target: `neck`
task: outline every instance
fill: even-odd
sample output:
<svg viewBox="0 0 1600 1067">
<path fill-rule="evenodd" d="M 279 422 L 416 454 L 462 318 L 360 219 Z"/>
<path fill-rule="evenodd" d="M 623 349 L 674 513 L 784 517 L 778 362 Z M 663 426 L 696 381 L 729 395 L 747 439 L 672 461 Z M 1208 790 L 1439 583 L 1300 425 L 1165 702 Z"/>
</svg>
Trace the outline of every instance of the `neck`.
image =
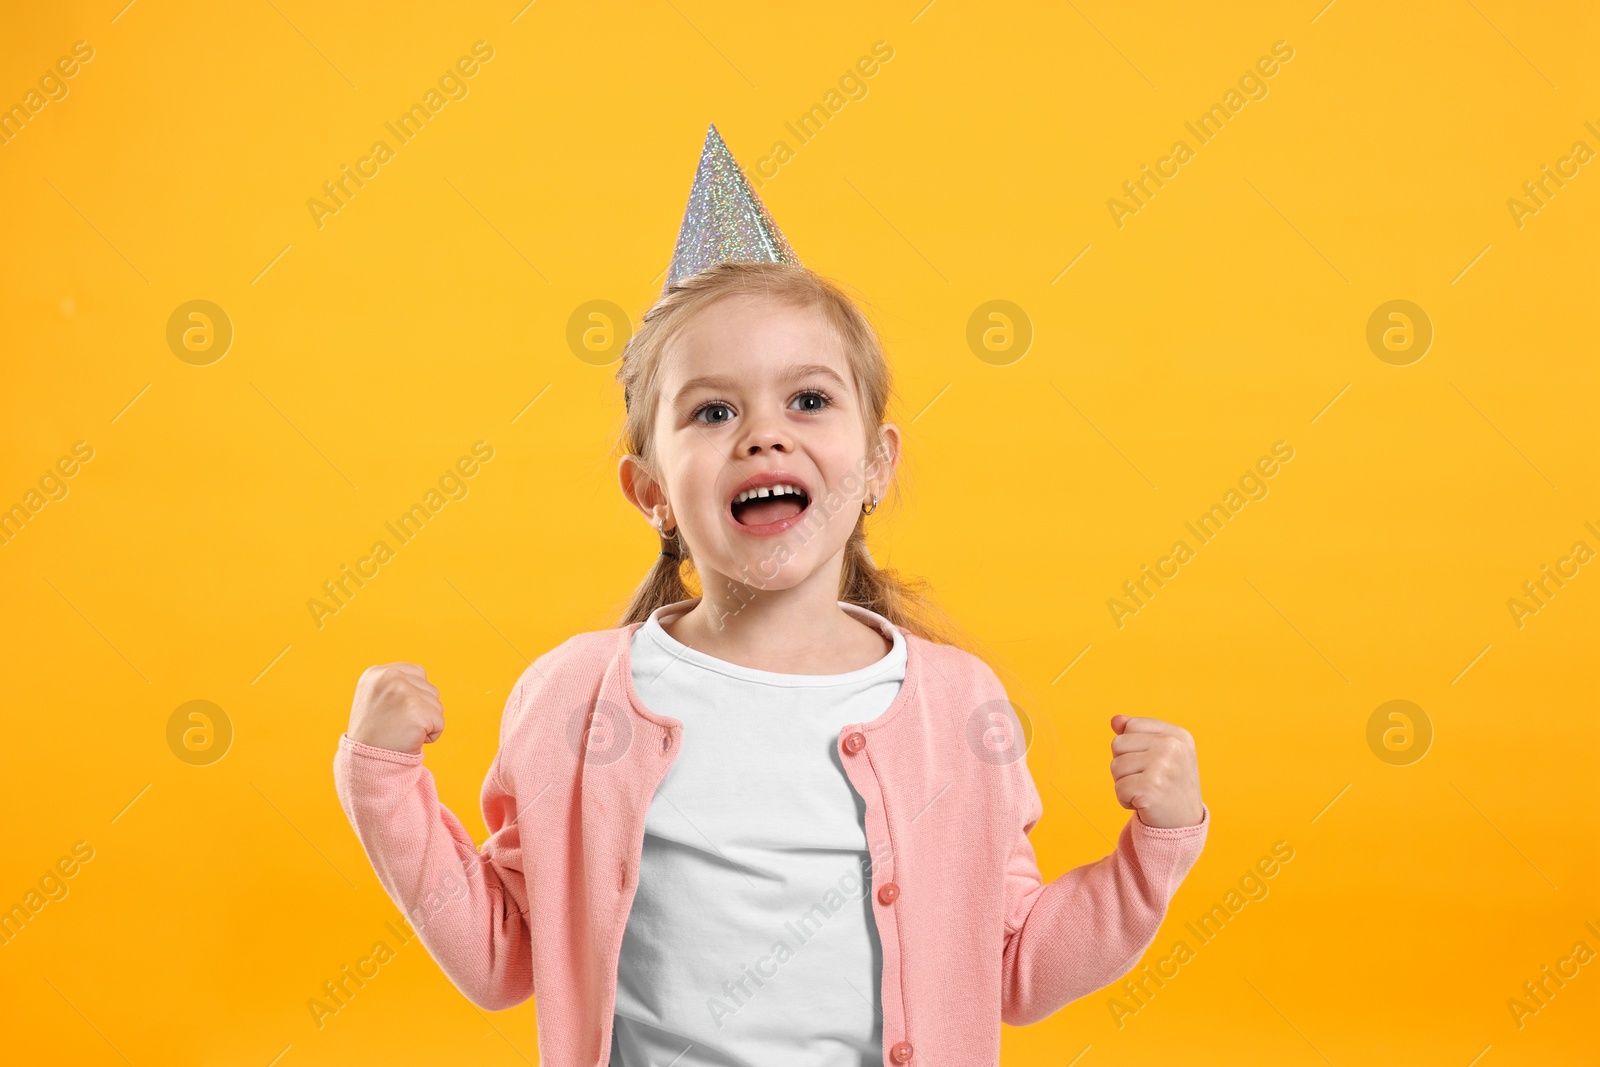
<svg viewBox="0 0 1600 1067">
<path fill-rule="evenodd" d="M 730 662 L 753 664 L 760 662 L 777 664 L 767 669 L 783 670 L 783 665 L 814 660 L 818 653 L 842 646 L 862 624 L 840 609 L 838 594 L 843 561 L 843 550 L 797 584 L 781 589 L 756 587 L 712 571 L 702 575 L 703 594 L 694 607 L 663 626 L 671 636 L 684 644 Z"/>
</svg>

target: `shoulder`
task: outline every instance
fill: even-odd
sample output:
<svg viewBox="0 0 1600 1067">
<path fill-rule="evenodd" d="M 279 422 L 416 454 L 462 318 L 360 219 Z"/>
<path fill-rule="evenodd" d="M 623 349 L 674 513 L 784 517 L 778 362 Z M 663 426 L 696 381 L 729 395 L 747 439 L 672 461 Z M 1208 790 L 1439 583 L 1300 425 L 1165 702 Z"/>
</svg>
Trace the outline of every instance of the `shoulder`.
<svg viewBox="0 0 1600 1067">
<path fill-rule="evenodd" d="M 922 705 L 924 718 L 929 724 L 961 734 L 986 728 L 986 724 L 1016 718 L 1005 684 L 983 658 L 962 648 L 906 633 L 918 702 Z"/>
<path fill-rule="evenodd" d="M 978 656 L 961 648 L 928 639 L 907 631 L 902 632 L 912 655 L 918 663 L 917 683 L 927 699 L 975 698 L 979 702 L 996 699 L 1006 700 L 1006 693 L 1003 684 L 988 663 Z"/>
<path fill-rule="evenodd" d="M 578 633 L 537 657 L 524 669 L 514 686 L 506 707 L 506 728 L 513 727 L 534 708 L 549 708 L 552 702 L 569 702 L 575 705 L 592 701 L 605 673 L 621 652 L 627 626 Z"/>
<path fill-rule="evenodd" d="M 922 709 L 921 722 L 949 743 L 939 748 L 948 754 L 947 780 L 968 782 L 973 803 L 1004 814 L 1001 823 L 1009 826 L 1018 819 L 1030 826 L 1039 816 L 1041 805 L 1026 758 L 1030 734 L 999 676 L 983 658 L 962 648 L 907 634 L 920 664 L 917 679 Z"/>
</svg>

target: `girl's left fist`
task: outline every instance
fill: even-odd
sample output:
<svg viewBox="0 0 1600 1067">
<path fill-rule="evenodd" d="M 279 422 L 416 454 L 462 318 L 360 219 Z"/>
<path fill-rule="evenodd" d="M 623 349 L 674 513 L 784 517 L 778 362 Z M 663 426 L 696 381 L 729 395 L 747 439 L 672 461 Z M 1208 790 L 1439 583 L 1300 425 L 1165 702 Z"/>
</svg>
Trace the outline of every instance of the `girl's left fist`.
<svg viewBox="0 0 1600 1067">
<path fill-rule="evenodd" d="M 1160 829 L 1200 824 L 1204 814 L 1200 793 L 1197 757 L 1193 736 L 1182 727 L 1158 719 L 1119 714 L 1112 717 L 1111 726 L 1118 736 L 1111 743 L 1113 754 L 1110 767 L 1119 804 L 1134 810 L 1143 824 Z"/>
</svg>

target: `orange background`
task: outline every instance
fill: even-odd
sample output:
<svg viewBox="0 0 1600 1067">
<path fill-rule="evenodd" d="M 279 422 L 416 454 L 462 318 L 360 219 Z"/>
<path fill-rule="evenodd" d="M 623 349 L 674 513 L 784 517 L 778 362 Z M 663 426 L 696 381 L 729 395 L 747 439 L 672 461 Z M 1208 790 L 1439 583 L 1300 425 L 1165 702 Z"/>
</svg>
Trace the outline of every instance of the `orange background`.
<svg viewBox="0 0 1600 1067">
<path fill-rule="evenodd" d="M 869 523 L 879 562 L 931 579 L 945 607 L 980 638 L 1036 732 L 1029 760 L 1046 807 L 1033 839 L 1047 877 L 1105 854 L 1124 820 L 1107 770 L 1113 713 L 1154 714 L 1194 732 L 1214 828 L 1145 961 L 1154 964 L 1280 840 L 1294 856 L 1140 1011 L 1116 1023 L 1111 986 L 1003 1039 L 1006 1064 L 1578 1064 L 1596 1056 L 1600 966 L 1590 962 L 1520 1027 L 1507 1003 L 1581 941 L 1600 952 L 1594 781 L 1600 567 L 1590 560 L 1520 626 L 1506 603 L 1600 528 L 1593 323 L 1600 178 L 1589 160 L 1532 214 L 1507 205 L 1600 127 L 1596 14 L 1584 4 L 1139 5 L 838 4 L 770 10 L 692 0 L 613 6 L 537 3 L 331 7 L 290 0 L 234 5 L 111 3 L 14 6 L 0 41 L 0 104 L 19 103 L 79 40 L 94 53 L 0 150 L 9 252 L 0 262 L 0 506 L 64 484 L 0 550 L 7 672 L 0 907 L 20 902 L 79 841 L 94 854 L 0 951 L 7 1058 L 25 1062 L 241 1065 L 537 1061 L 534 1005 L 489 1015 L 468 1004 L 414 940 L 320 1030 L 305 1005 L 396 918 L 335 798 L 330 764 L 359 672 L 374 662 L 422 662 L 444 694 L 450 730 L 427 754 L 444 799 L 481 840 L 477 798 L 508 690 L 529 660 L 576 632 L 609 627 L 657 546 L 615 485 L 621 398 L 606 356 L 568 345 L 574 309 L 606 299 L 637 319 L 660 289 L 708 121 L 749 168 L 788 141 L 761 194 L 803 260 L 861 293 L 890 347 L 907 454 L 896 498 Z M 494 450 L 454 500 L 320 628 L 306 606 L 480 440 Z M 1280 440 L 1294 456 L 1138 613 L 1117 624 L 1107 605 Z M 494 56 L 320 228 L 307 205 L 480 40 Z M 174 711 L 193 699 L 216 704 L 234 733 L 223 759 L 196 767 L 167 738 Z M 234 331 L 228 351 L 186 362 L 168 345 L 168 319 L 192 299 L 219 306 Z M 1368 745 L 1368 720 L 1389 700 L 1412 701 L 1434 736 L 1422 759 Z M 1186 130 L 1282 40 L 1293 53 L 1207 144 Z M 1427 352 L 1369 348 L 1368 319 L 1391 299 L 1415 303 L 1434 330 Z M 882 41 L 893 51 L 805 144 L 788 129 Z M 1182 138 L 1194 155 L 1120 227 L 1107 203 Z M 974 312 L 1009 301 L 1011 348 L 969 344 Z M 81 440 L 94 454 L 58 484 L 46 475 Z"/>
</svg>

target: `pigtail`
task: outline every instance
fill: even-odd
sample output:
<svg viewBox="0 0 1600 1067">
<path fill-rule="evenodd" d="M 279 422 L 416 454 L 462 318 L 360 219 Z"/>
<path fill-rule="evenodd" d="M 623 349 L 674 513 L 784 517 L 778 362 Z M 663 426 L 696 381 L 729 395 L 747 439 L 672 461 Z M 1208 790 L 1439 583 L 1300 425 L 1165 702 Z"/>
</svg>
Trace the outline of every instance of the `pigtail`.
<svg viewBox="0 0 1600 1067">
<path fill-rule="evenodd" d="M 683 578 L 683 566 L 690 562 L 687 544 L 675 528 L 670 535 L 663 535 L 660 539 L 661 550 L 644 579 L 635 590 L 617 626 L 623 626 L 645 621 L 655 608 L 687 599 L 697 595 L 689 589 Z"/>
</svg>

